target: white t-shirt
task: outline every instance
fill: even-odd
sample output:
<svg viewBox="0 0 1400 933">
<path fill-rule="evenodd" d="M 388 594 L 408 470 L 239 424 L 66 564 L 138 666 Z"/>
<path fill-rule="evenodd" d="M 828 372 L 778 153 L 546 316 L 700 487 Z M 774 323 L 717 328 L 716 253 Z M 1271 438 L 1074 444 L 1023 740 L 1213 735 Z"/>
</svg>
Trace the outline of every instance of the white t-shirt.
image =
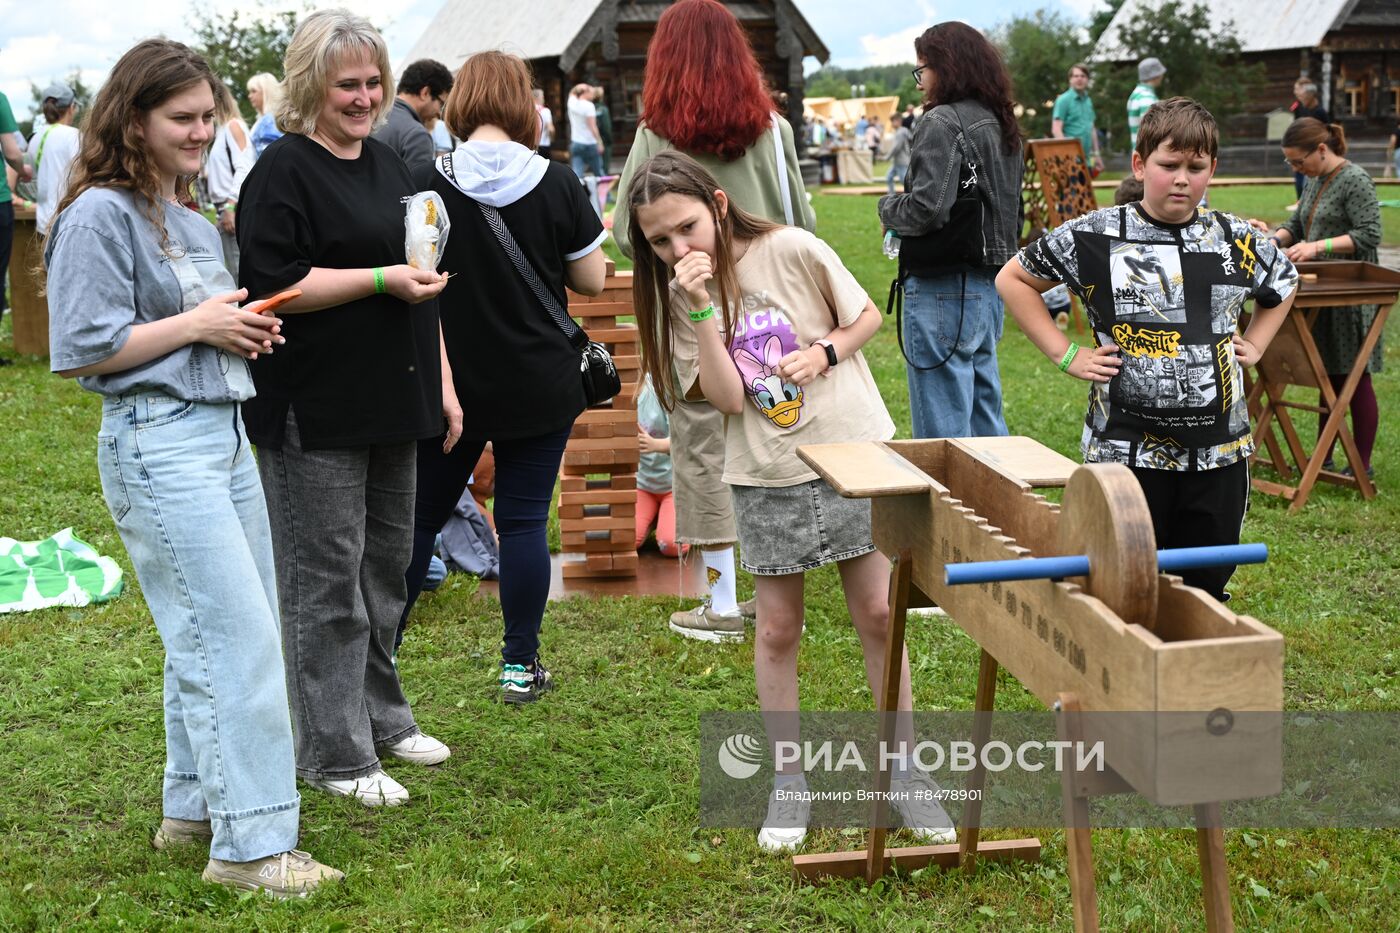
<svg viewBox="0 0 1400 933">
<path fill-rule="evenodd" d="M 30 144 L 32 150 L 39 158 L 36 179 L 39 197 L 36 206 L 36 226 L 41 234 L 47 233 L 49 223 L 66 190 L 69 170 L 79 151 L 80 133 L 76 128 L 61 124 L 56 124 L 37 133 Z M 42 151 L 38 148 L 42 139 L 43 143 Z"/>
<path fill-rule="evenodd" d="M 546 147 L 550 145 L 552 141 L 552 134 L 551 132 L 553 120 L 551 110 L 547 107 L 537 105 L 536 108 L 540 121 L 540 132 L 539 147 Z"/>
<path fill-rule="evenodd" d="M 850 326 L 866 308 L 870 298 L 827 243 L 799 227 L 782 227 L 753 241 L 736 266 L 741 298 L 734 337 L 729 341 L 730 353 L 743 379 L 747 399 L 741 415 L 726 418 L 724 482 L 734 485 L 776 487 L 796 485 L 819 478 L 797 455 L 798 445 L 891 439 L 896 431 L 863 354 L 859 350 L 825 375 L 800 388 L 781 379 L 774 371 L 778 360 L 793 350 L 806 349 L 839 326 Z M 674 282 L 670 291 L 673 339 L 673 356 L 680 384 L 690 387 L 698 377 L 698 347 L 688 314 L 689 299 Z M 710 292 L 717 302 L 717 287 Z"/>
<path fill-rule="evenodd" d="M 590 129 L 587 120 L 591 118 L 596 118 L 596 107 L 592 102 L 575 96 L 570 96 L 568 103 L 568 111 L 571 143 L 578 144 L 596 146 L 598 141 Z"/>
</svg>

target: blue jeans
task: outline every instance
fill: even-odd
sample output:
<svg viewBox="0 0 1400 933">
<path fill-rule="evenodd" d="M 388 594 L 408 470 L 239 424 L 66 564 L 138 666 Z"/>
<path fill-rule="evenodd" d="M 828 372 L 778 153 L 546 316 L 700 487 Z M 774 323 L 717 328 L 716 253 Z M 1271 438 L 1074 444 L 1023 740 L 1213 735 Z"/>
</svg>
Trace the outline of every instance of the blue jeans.
<svg viewBox="0 0 1400 933">
<path fill-rule="evenodd" d="M 279 633 L 279 616 L 272 546 L 264 495 L 236 404 L 194 403 L 155 394 L 133 393 L 105 399 L 98 445 L 98 462 L 104 496 L 135 570 L 165 650 L 164 701 L 166 744 L 162 813 L 169 818 L 212 822 L 211 858 L 249 862 L 296 847 L 300 801 L 295 785 L 292 736 Z"/>
<path fill-rule="evenodd" d="M 909 277 L 905 282 L 904 317 L 904 342 L 909 359 L 919 367 L 932 367 L 947 359 L 946 363 L 928 372 L 908 367 L 913 434 L 919 438 L 992 436 L 1008 434 L 1002 412 L 1002 397 L 996 348 L 1003 331 L 1004 309 L 994 283 L 996 269 L 979 269 L 967 274 L 964 294 L 962 273 L 930 278 Z"/>
<path fill-rule="evenodd" d="M 503 663 L 533 665 L 538 651 L 540 629 L 550 587 L 551 566 L 547 540 L 547 523 L 560 463 L 573 425 L 560 432 L 524 438 L 492 440 L 496 472 L 493 514 L 499 539 L 500 562 L 499 595 L 504 622 Z M 451 515 L 485 446 L 486 439 L 460 439 L 448 455 L 442 452 L 443 437 L 419 442 L 413 555 L 406 572 L 408 603 L 398 629 L 401 640 L 407 616 L 420 592 L 436 538 Z"/>
<path fill-rule="evenodd" d="M 896 183 L 902 185 L 908 170 L 908 164 L 902 165 L 892 164 L 887 175 L 887 181 L 888 193 L 892 195 L 896 194 Z"/>
<path fill-rule="evenodd" d="M 590 168 L 595 176 L 602 177 L 601 155 L 596 144 L 571 143 L 570 148 L 571 165 L 576 174 L 581 180 Z"/>
</svg>

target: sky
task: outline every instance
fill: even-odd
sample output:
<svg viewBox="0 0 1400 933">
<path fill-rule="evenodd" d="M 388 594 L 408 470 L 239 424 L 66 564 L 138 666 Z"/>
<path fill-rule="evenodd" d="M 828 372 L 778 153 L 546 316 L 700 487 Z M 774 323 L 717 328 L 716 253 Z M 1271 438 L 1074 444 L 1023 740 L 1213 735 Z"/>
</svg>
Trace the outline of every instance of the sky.
<svg viewBox="0 0 1400 933">
<path fill-rule="evenodd" d="M 32 110 L 31 81 L 41 87 L 80 68 L 85 82 L 96 88 L 122 53 L 138 40 L 158 34 L 187 42 L 193 33 L 183 15 L 170 12 L 188 7 L 165 0 L 127 0 L 115 14 L 111 0 L 0 0 L 0 91 L 7 95 L 17 119 L 24 120 Z M 961 20 L 986 30 L 1014 15 L 1046 7 L 1083 22 L 1100 0 L 867 0 L 857 5 L 848 0 L 796 0 L 797 4 L 832 53 L 831 63 L 845 68 L 912 61 L 914 38 L 928 27 L 943 20 Z M 396 68 L 400 65 L 445 0 L 340 0 L 339 4 L 370 18 L 384 32 Z M 253 5 L 248 0 L 202 0 L 201 8 L 224 11 Z M 289 8 L 295 1 L 266 0 L 270 8 Z M 817 68 L 816 59 L 808 59 L 807 71 Z"/>
</svg>

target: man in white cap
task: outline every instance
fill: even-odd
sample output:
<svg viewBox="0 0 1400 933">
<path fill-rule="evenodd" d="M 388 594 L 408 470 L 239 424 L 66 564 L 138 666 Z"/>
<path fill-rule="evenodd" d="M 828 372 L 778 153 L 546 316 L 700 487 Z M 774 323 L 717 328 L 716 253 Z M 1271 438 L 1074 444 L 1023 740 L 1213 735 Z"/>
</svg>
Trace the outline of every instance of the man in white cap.
<svg viewBox="0 0 1400 933">
<path fill-rule="evenodd" d="M 1162 82 L 1166 69 L 1160 60 L 1154 57 L 1149 57 L 1142 60 L 1138 65 L 1139 82 L 1129 97 L 1127 104 L 1128 127 L 1130 134 L 1130 150 L 1136 148 L 1136 141 L 1142 117 L 1151 106 L 1158 101 L 1157 89 Z"/>
</svg>

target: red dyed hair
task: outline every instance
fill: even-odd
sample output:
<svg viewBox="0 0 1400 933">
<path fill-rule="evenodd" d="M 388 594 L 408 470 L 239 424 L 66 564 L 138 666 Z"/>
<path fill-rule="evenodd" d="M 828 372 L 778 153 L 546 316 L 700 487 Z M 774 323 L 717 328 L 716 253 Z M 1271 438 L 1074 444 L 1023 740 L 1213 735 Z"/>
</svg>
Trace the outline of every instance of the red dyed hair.
<svg viewBox="0 0 1400 933">
<path fill-rule="evenodd" d="M 683 152 L 715 154 L 728 162 L 740 158 L 769 128 L 773 105 L 761 70 L 747 36 L 734 14 L 718 0 L 679 0 L 662 14 L 648 50 L 643 93 L 643 116 L 647 127 Z"/>
</svg>

